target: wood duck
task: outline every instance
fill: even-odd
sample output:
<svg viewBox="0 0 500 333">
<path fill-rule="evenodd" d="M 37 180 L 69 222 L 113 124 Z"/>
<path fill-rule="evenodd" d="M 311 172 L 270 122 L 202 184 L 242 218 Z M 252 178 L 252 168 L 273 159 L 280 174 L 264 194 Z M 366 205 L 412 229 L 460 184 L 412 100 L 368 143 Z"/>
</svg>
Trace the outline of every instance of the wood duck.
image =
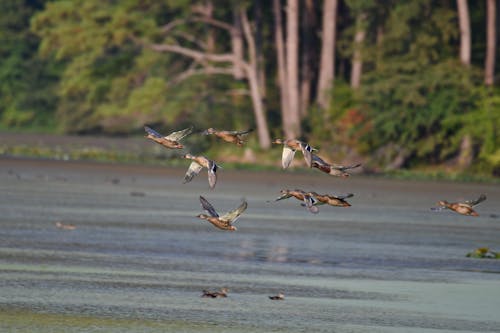
<svg viewBox="0 0 500 333">
<path fill-rule="evenodd" d="M 178 131 L 172 133 L 167 136 L 162 135 L 148 126 L 144 126 L 144 128 L 147 133 L 145 137 L 151 140 L 168 148 L 175 149 L 180 149 L 185 148 L 179 141 L 183 138 L 191 133 L 194 127 L 191 127 Z"/>
<path fill-rule="evenodd" d="M 206 135 L 210 135 L 213 134 L 218 137 L 227 142 L 237 144 L 235 145 L 242 146 L 244 143 L 244 136 L 253 131 L 253 129 L 251 129 L 244 131 L 233 131 L 221 130 L 217 130 L 213 128 L 209 128 L 202 133 L 202 134 Z"/>
<path fill-rule="evenodd" d="M 302 205 L 311 213 L 315 214 L 319 212 L 315 199 L 307 193 L 305 191 L 298 189 L 293 190 L 283 189 L 284 190 L 280 190 L 281 196 L 274 200 L 277 201 L 287 199 L 291 197 L 293 197 L 301 201 L 303 201 Z"/>
<path fill-rule="evenodd" d="M 210 215 L 202 214 L 197 215 L 198 218 L 204 219 L 208 221 L 216 227 L 223 230 L 231 231 L 235 231 L 238 229 L 232 225 L 247 208 L 247 202 L 243 201 L 239 207 L 226 213 L 221 216 L 217 213 L 213 206 L 202 196 L 200 196 L 200 200 L 202 208 Z"/>
<path fill-rule="evenodd" d="M 226 298 L 228 295 L 228 291 L 230 291 L 226 288 L 221 288 L 220 291 L 213 291 L 203 290 L 201 297 L 208 298 L 217 298 L 221 297 L 222 298 Z"/>
<path fill-rule="evenodd" d="M 438 201 L 438 208 L 432 209 L 434 210 L 449 209 L 454 211 L 460 214 L 470 216 L 480 216 L 473 208 L 473 207 L 486 200 L 486 195 L 481 194 L 478 199 L 461 202 L 450 203 L 444 200 Z"/>
<path fill-rule="evenodd" d="M 296 139 L 292 139 L 284 140 L 280 139 L 276 139 L 271 143 L 278 144 L 283 144 L 282 161 L 282 165 L 283 169 L 288 168 L 292 161 L 294 157 L 296 150 L 301 150 L 305 160 L 308 167 L 311 167 L 312 163 L 312 152 L 317 150 L 306 143 Z"/>
<path fill-rule="evenodd" d="M 189 153 L 182 156 L 187 159 L 191 159 L 192 161 L 184 177 L 183 183 L 190 182 L 203 168 L 207 168 L 208 172 L 208 180 L 210 188 L 212 189 L 215 187 L 217 179 L 217 171 L 220 167 L 214 161 L 207 158 L 203 156 L 195 156 Z"/>
<path fill-rule="evenodd" d="M 358 167 L 362 165 L 360 163 L 347 166 L 338 165 L 332 164 L 330 164 L 326 162 L 318 156 L 314 154 L 312 156 L 312 167 L 314 167 L 326 173 L 334 176 L 343 177 L 348 177 L 351 175 L 348 173 L 344 171 Z"/>
<path fill-rule="evenodd" d="M 354 194 L 350 193 L 343 195 L 337 195 L 319 194 L 315 192 L 309 192 L 308 195 L 309 195 L 315 199 L 316 201 L 315 205 L 319 205 L 326 204 L 333 206 L 346 207 L 352 206 L 344 199 L 346 199 L 354 196 Z"/>
</svg>

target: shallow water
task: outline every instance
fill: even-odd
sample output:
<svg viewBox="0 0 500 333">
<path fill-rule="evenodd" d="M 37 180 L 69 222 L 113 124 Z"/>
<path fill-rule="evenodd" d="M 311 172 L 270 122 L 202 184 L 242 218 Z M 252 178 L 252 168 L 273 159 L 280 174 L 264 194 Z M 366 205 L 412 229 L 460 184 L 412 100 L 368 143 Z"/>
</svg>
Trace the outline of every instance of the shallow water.
<svg viewBox="0 0 500 333">
<path fill-rule="evenodd" d="M 1 159 L 0 164 L 0 332 L 272 332 L 500 332 L 500 261 L 466 258 L 465 254 L 478 247 L 488 246 L 493 250 L 500 251 L 499 185 L 393 181 L 354 176 L 349 179 L 340 179 L 313 172 L 295 173 L 286 172 L 266 173 L 234 172 L 221 169 L 216 190 L 209 191 L 205 172 L 188 184 L 180 184 L 185 170 L 149 167 L 25 160 Z M 354 192 L 350 208 L 321 207 L 318 215 L 309 214 L 292 199 L 274 202 L 282 187 L 337 193 Z M 198 195 L 203 195 L 221 212 L 235 208 L 245 196 L 250 206 L 237 223 L 238 232 L 223 232 L 194 217 L 201 212 Z M 439 199 L 469 199 L 486 192 L 488 200 L 478 206 L 479 218 L 464 217 L 450 212 L 430 212 L 429 208 Z M 222 287 L 229 287 L 229 298 L 209 299 L 199 297 L 203 289 L 217 290 Z M 57 221 L 77 226 L 75 230 L 62 230 L 55 227 Z M 268 295 L 285 293 L 285 301 L 270 301 Z"/>
</svg>

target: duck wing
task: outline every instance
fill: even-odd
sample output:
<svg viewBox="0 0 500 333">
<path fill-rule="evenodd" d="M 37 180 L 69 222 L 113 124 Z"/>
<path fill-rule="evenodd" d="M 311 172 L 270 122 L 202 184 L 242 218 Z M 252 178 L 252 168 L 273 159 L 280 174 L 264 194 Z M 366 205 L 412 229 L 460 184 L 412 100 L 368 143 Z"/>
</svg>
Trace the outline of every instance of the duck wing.
<svg viewBox="0 0 500 333">
<path fill-rule="evenodd" d="M 213 217 L 219 217 L 218 213 L 217 213 L 212 205 L 202 196 L 199 196 L 202 208 Z"/>
<path fill-rule="evenodd" d="M 220 217 L 220 220 L 231 223 L 236 221 L 242 213 L 246 210 L 248 205 L 246 201 L 244 199 L 243 201 L 239 207 L 226 213 Z"/>
<path fill-rule="evenodd" d="M 288 147 L 289 146 L 284 146 L 282 154 L 282 165 L 283 169 L 284 169 L 288 168 L 291 163 L 293 159 L 295 154 L 295 150 Z"/>
<path fill-rule="evenodd" d="M 316 199 L 313 197 L 308 195 L 304 195 L 304 202 L 302 205 L 306 207 L 307 210 L 311 213 L 316 214 L 319 212 L 319 208 L 318 208 L 316 203 L 317 203 Z"/>
<path fill-rule="evenodd" d="M 361 163 L 357 163 L 357 164 L 348 165 L 348 166 L 337 165 L 335 164 L 331 165 L 331 168 L 334 169 L 341 171 L 343 171 L 359 167 L 360 165 L 361 167 Z"/>
<path fill-rule="evenodd" d="M 344 200 L 348 198 L 352 197 L 355 195 L 352 193 L 348 193 L 346 194 L 335 196 L 334 197 L 338 198 L 336 199 Z"/>
<path fill-rule="evenodd" d="M 255 129 L 247 129 L 249 130 L 239 131 L 224 131 L 224 133 L 231 135 L 238 136 L 247 134 L 253 131 Z"/>
<path fill-rule="evenodd" d="M 217 178 L 217 176 L 216 171 L 217 171 L 219 167 L 214 161 L 210 160 L 209 159 L 208 168 L 208 179 L 210 188 L 214 188 L 216 184 Z"/>
<path fill-rule="evenodd" d="M 326 162 L 318 156 L 314 154 L 312 154 L 312 162 L 311 166 L 316 168 L 326 173 L 330 173 L 331 169 L 331 166 Z"/>
<path fill-rule="evenodd" d="M 190 127 L 179 131 L 173 132 L 167 136 L 165 138 L 172 141 L 178 141 L 180 140 L 191 133 L 193 131 L 193 127 Z"/>
<path fill-rule="evenodd" d="M 309 144 L 301 142 L 300 144 L 301 150 L 302 152 L 307 165 L 310 167 L 312 166 L 312 151 L 314 150 L 316 150 L 309 145 Z"/>
<path fill-rule="evenodd" d="M 163 135 L 162 135 L 158 132 L 151 128 L 147 126 L 144 126 L 145 131 L 149 134 L 157 138 L 163 138 Z"/>
<path fill-rule="evenodd" d="M 200 164 L 195 161 L 192 161 L 184 177 L 183 183 L 185 183 L 190 182 L 193 178 L 195 176 L 204 168 Z"/>
<path fill-rule="evenodd" d="M 486 200 L 486 195 L 482 194 L 481 194 L 478 199 L 474 200 L 470 200 L 465 202 L 467 204 L 471 206 L 472 207 L 479 204 L 480 203 Z"/>
</svg>

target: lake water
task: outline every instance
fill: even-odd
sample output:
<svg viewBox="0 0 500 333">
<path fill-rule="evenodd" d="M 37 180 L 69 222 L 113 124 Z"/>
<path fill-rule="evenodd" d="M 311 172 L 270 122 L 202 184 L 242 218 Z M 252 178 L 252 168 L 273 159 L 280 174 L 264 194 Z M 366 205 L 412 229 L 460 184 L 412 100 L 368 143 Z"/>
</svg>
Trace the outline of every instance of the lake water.
<svg viewBox="0 0 500 333">
<path fill-rule="evenodd" d="M 500 260 L 465 258 L 467 253 L 479 247 L 500 251 L 500 189 L 498 185 L 469 183 L 396 181 L 357 176 L 346 179 L 334 178 L 318 172 L 241 172 L 221 169 L 216 190 L 209 190 L 205 170 L 188 184 L 181 184 L 185 170 L 157 167 L 10 159 L 0 159 L 0 332 L 458 332 L 500 332 Z M 348 208 L 321 206 L 319 215 L 309 214 L 295 198 L 274 202 L 281 188 L 299 188 L 327 193 L 355 193 Z M 224 232 L 195 217 L 201 211 L 198 195 L 206 197 L 220 213 L 238 206 L 243 197 L 248 201 L 248 209 L 236 223 L 237 232 Z M 438 200 L 472 199 L 484 192 L 489 198 L 477 207 L 480 217 L 465 217 L 448 211 L 431 212 L 429 208 Z M 200 297 L 203 289 L 218 290 L 224 286 L 230 290 L 227 298 L 208 299 Z M 56 229 L 55 222 L 75 225 L 75 230 Z M 267 296 L 285 293 L 285 301 L 272 301 Z"/>
</svg>

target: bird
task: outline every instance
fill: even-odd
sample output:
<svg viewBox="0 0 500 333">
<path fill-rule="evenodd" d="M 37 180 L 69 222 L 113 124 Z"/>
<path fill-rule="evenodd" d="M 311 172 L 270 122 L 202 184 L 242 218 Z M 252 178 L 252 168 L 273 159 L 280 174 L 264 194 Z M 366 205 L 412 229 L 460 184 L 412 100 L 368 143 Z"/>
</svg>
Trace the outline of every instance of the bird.
<svg viewBox="0 0 500 333">
<path fill-rule="evenodd" d="M 209 215 L 203 214 L 196 215 L 198 216 L 196 217 L 206 220 L 212 224 L 216 227 L 223 230 L 230 231 L 235 231 L 238 229 L 232 225 L 247 208 L 248 204 L 245 200 L 241 203 L 239 207 L 226 213 L 221 216 L 217 213 L 213 206 L 202 196 L 199 197 L 202 207 Z"/>
<path fill-rule="evenodd" d="M 278 295 L 269 296 L 268 295 L 269 299 L 274 300 L 284 300 L 285 298 L 284 294 L 280 292 L 281 293 L 276 294 Z"/>
<path fill-rule="evenodd" d="M 288 168 L 292 161 L 294 157 L 296 150 L 301 150 L 305 160 L 308 167 L 312 167 L 312 152 L 317 150 L 306 143 L 296 139 L 290 139 L 284 140 L 280 139 L 276 139 L 271 142 L 277 144 L 283 144 L 282 161 L 282 165 L 283 169 Z"/>
<path fill-rule="evenodd" d="M 67 230 L 75 230 L 76 228 L 76 226 L 71 224 L 65 224 L 59 221 L 55 223 L 55 226 L 60 229 Z"/>
<path fill-rule="evenodd" d="M 214 162 L 214 161 L 209 159 L 204 156 L 195 156 L 189 153 L 188 153 L 181 156 L 187 159 L 191 159 L 192 161 L 184 177 L 183 183 L 190 182 L 203 168 L 207 168 L 208 172 L 208 180 L 210 188 L 212 189 L 216 186 L 217 176 L 216 172 L 221 167 Z"/>
<path fill-rule="evenodd" d="M 293 197 L 303 202 L 302 204 L 310 213 L 317 214 L 319 211 L 318 206 L 317 208 L 315 199 L 304 191 L 299 189 L 291 190 L 286 189 L 282 189 L 281 191 L 280 189 L 281 196 L 274 200 L 277 201 L 287 199 L 291 197 Z"/>
<path fill-rule="evenodd" d="M 480 216 L 473 208 L 473 207 L 486 200 L 486 194 L 481 194 L 478 199 L 474 200 L 469 200 L 464 202 L 460 202 L 450 203 L 444 200 L 438 201 L 438 208 L 431 208 L 431 210 L 438 211 L 445 209 L 449 209 L 454 211 L 460 214 L 470 216 Z"/>
<path fill-rule="evenodd" d="M 350 193 L 343 195 L 319 194 L 313 191 L 306 193 L 310 196 L 313 197 L 316 201 L 315 205 L 318 205 L 327 204 L 332 206 L 347 207 L 351 206 L 345 199 L 349 198 L 354 196 L 354 194 Z"/>
<path fill-rule="evenodd" d="M 217 297 L 226 298 L 228 295 L 228 291 L 230 291 L 226 288 L 221 288 L 220 291 L 213 291 L 203 290 L 201 297 L 210 298 L 219 298 Z"/>
<path fill-rule="evenodd" d="M 165 147 L 173 149 L 183 149 L 184 147 L 179 141 L 192 132 L 193 128 L 194 127 L 190 127 L 179 131 L 173 132 L 167 136 L 164 136 L 151 128 L 145 125 L 144 128 L 147 133 L 146 138 L 150 139 L 155 142 L 164 146 Z"/>
<path fill-rule="evenodd" d="M 253 129 L 249 129 L 244 131 L 233 131 L 221 130 L 217 130 L 213 128 L 209 128 L 201 133 L 204 135 L 208 135 L 213 134 L 218 137 L 225 141 L 230 143 L 234 143 L 238 146 L 242 146 L 245 142 L 243 138 L 249 133 L 253 131 Z"/>
<path fill-rule="evenodd" d="M 348 177 L 351 175 L 345 171 L 347 170 L 352 169 L 362 165 L 359 163 L 346 166 L 331 164 L 327 163 L 316 154 L 312 154 L 312 167 L 316 168 L 326 173 L 335 176 L 344 177 Z"/>
</svg>

